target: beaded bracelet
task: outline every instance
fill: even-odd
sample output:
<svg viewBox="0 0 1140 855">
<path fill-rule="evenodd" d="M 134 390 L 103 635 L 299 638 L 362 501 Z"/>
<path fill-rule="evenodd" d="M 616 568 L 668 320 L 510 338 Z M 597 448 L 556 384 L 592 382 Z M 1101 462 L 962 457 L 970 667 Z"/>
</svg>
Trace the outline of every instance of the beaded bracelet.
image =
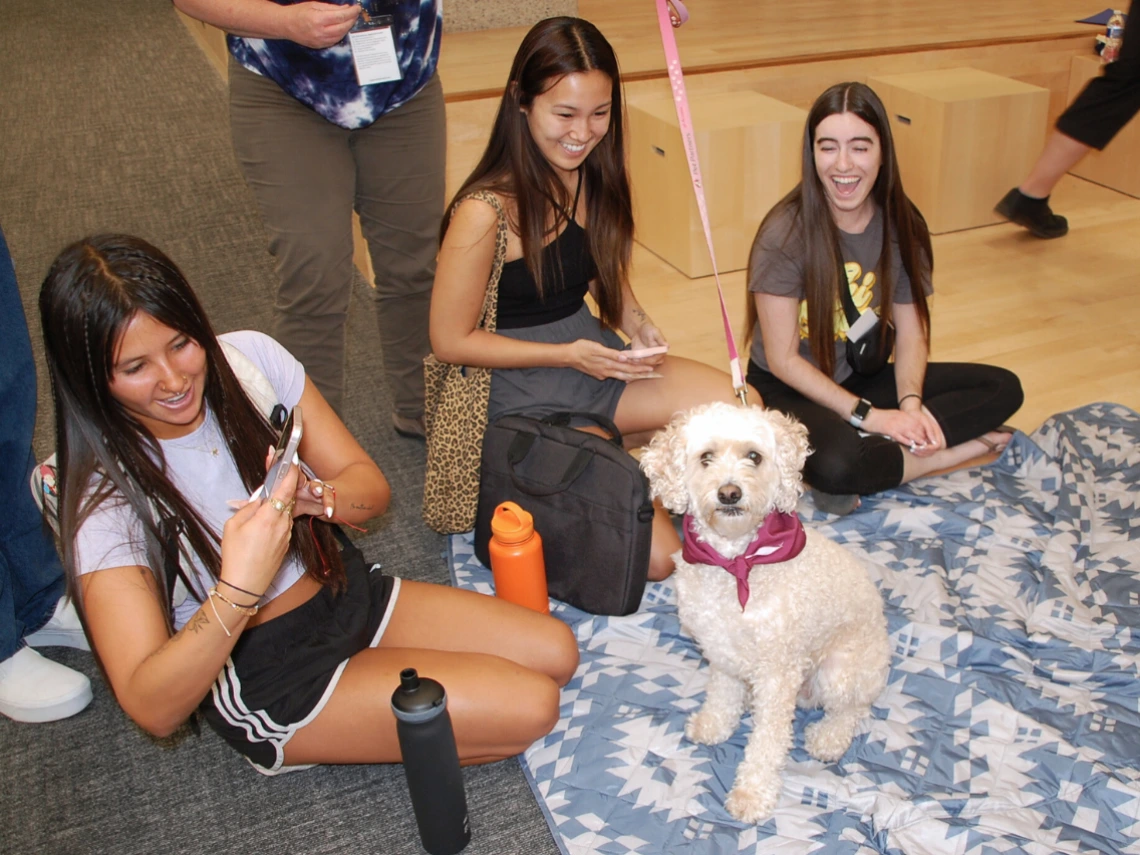
<svg viewBox="0 0 1140 855">
<path fill-rule="evenodd" d="M 901 407 L 902 402 L 912 397 L 920 399 L 920 405 L 922 401 L 922 396 L 917 393 L 910 393 L 903 396 L 898 400 L 898 405 Z"/>
<path fill-rule="evenodd" d="M 252 616 L 257 614 L 259 607 L 255 604 L 251 606 L 246 606 L 233 602 L 220 593 L 215 586 L 209 589 L 208 594 L 211 598 L 216 598 L 231 607 L 232 609 L 248 616 Z"/>
</svg>

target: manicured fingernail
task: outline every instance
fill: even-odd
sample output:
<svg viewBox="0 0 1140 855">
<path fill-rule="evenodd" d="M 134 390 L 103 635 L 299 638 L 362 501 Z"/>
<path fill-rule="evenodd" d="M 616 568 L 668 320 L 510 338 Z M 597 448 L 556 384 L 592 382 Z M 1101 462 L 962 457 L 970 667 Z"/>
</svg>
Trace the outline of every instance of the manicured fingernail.
<svg viewBox="0 0 1140 855">
<path fill-rule="evenodd" d="M 333 517 L 333 508 L 329 507 L 325 507 L 325 513 L 326 517 L 330 519 Z"/>
<path fill-rule="evenodd" d="M 313 493 L 318 497 L 323 495 L 323 486 L 318 484 L 313 487 Z"/>
</svg>

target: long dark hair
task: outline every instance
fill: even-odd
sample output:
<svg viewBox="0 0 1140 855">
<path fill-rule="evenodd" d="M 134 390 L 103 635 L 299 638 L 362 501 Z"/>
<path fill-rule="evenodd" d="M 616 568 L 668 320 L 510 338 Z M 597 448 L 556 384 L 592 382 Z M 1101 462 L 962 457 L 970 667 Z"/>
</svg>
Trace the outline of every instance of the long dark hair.
<svg viewBox="0 0 1140 855">
<path fill-rule="evenodd" d="M 930 316 L 923 284 L 931 279 L 933 260 L 930 233 L 923 216 L 904 193 L 888 117 L 882 102 L 872 89 L 858 81 L 833 85 L 818 97 L 808 115 L 802 143 L 802 181 L 772 208 L 760 225 L 759 234 L 770 224 L 788 218 L 792 226 L 788 233 L 802 239 L 809 339 L 813 356 L 822 373 L 830 377 L 834 368 L 835 319 L 840 287 L 847 287 L 840 247 L 839 231 L 830 210 L 826 193 L 816 172 L 814 147 L 817 125 L 833 114 L 852 113 L 875 129 L 880 141 L 881 165 L 871 196 L 883 215 L 882 242 L 879 261 L 881 335 L 885 336 L 891 316 L 896 274 L 891 263 L 891 241 L 897 238 L 903 267 L 910 280 L 911 293 L 927 342 L 930 335 Z M 747 294 L 747 335 L 750 339 L 758 318 L 753 294 Z"/>
<path fill-rule="evenodd" d="M 612 103 L 609 130 L 580 166 L 588 213 L 587 244 L 597 270 L 599 284 L 597 300 L 601 322 L 614 329 L 622 316 L 622 288 L 628 280 L 633 234 L 631 196 L 625 164 L 622 96 L 617 58 L 610 44 L 593 24 L 574 17 L 555 17 L 541 21 L 530 30 L 517 51 L 486 150 L 474 170 L 460 188 L 442 221 L 441 238 L 446 234 L 455 200 L 484 189 L 514 198 L 516 209 L 511 227 L 520 237 L 526 266 L 543 294 L 542 250 L 548 234 L 559 231 L 574 200 L 532 138 L 523 109 L 569 74 L 600 70 L 612 80 Z M 554 226 L 547 225 L 552 214 Z"/>
<path fill-rule="evenodd" d="M 118 345 L 131 319 L 140 311 L 190 338 L 203 348 L 206 358 L 204 401 L 216 419 L 245 487 L 252 492 L 265 477 L 264 450 L 275 442 L 275 433 L 245 392 L 234 373 L 197 298 L 178 267 L 158 249 L 136 237 L 106 233 L 86 238 L 65 248 L 53 263 L 41 288 L 39 303 L 55 409 L 60 501 L 60 529 L 71 592 L 81 607 L 76 574 L 75 537 L 86 518 L 103 502 L 120 496 L 143 522 L 148 560 L 169 607 L 170 599 L 164 568 L 172 544 L 166 521 L 176 521 L 189 547 L 216 580 L 221 570 L 220 539 L 168 479 L 162 448 L 152 433 L 112 396 L 109 386 Z M 288 552 L 322 584 L 343 585 L 344 574 L 332 531 L 326 526 L 296 525 Z M 194 597 L 198 588 L 187 576 L 186 561 L 178 560 L 178 574 Z"/>
</svg>

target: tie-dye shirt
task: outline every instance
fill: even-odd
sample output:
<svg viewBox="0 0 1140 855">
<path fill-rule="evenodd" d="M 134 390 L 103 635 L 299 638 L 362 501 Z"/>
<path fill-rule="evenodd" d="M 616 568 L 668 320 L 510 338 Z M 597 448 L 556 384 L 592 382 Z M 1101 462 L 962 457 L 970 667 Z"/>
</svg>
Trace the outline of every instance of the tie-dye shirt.
<svg viewBox="0 0 1140 855">
<path fill-rule="evenodd" d="M 283 90 L 331 122 L 348 129 L 364 128 L 412 98 L 432 77 L 438 60 L 442 22 L 441 0 L 381 0 L 380 11 L 393 19 L 393 32 L 402 78 L 398 81 L 372 84 L 362 87 L 358 84 L 348 37 L 333 47 L 317 50 L 286 40 L 272 40 L 226 36 L 230 54 L 246 69 L 275 81 Z M 291 5 L 302 0 L 272 0 L 280 5 Z M 345 0 L 328 0 L 342 4 Z"/>
</svg>

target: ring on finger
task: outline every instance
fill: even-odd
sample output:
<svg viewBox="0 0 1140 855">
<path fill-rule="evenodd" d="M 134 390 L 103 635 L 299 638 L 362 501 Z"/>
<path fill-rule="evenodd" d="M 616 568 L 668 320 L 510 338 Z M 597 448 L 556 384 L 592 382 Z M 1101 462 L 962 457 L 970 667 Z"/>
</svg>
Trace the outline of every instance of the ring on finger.
<svg viewBox="0 0 1140 855">
<path fill-rule="evenodd" d="M 291 512 L 292 508 L 292 502 L 288 503 L 289 504 L 278 498 L 274 498 L 269 501 L 271 506 L 275 510 L 282 513 Z"/>
</svg>

